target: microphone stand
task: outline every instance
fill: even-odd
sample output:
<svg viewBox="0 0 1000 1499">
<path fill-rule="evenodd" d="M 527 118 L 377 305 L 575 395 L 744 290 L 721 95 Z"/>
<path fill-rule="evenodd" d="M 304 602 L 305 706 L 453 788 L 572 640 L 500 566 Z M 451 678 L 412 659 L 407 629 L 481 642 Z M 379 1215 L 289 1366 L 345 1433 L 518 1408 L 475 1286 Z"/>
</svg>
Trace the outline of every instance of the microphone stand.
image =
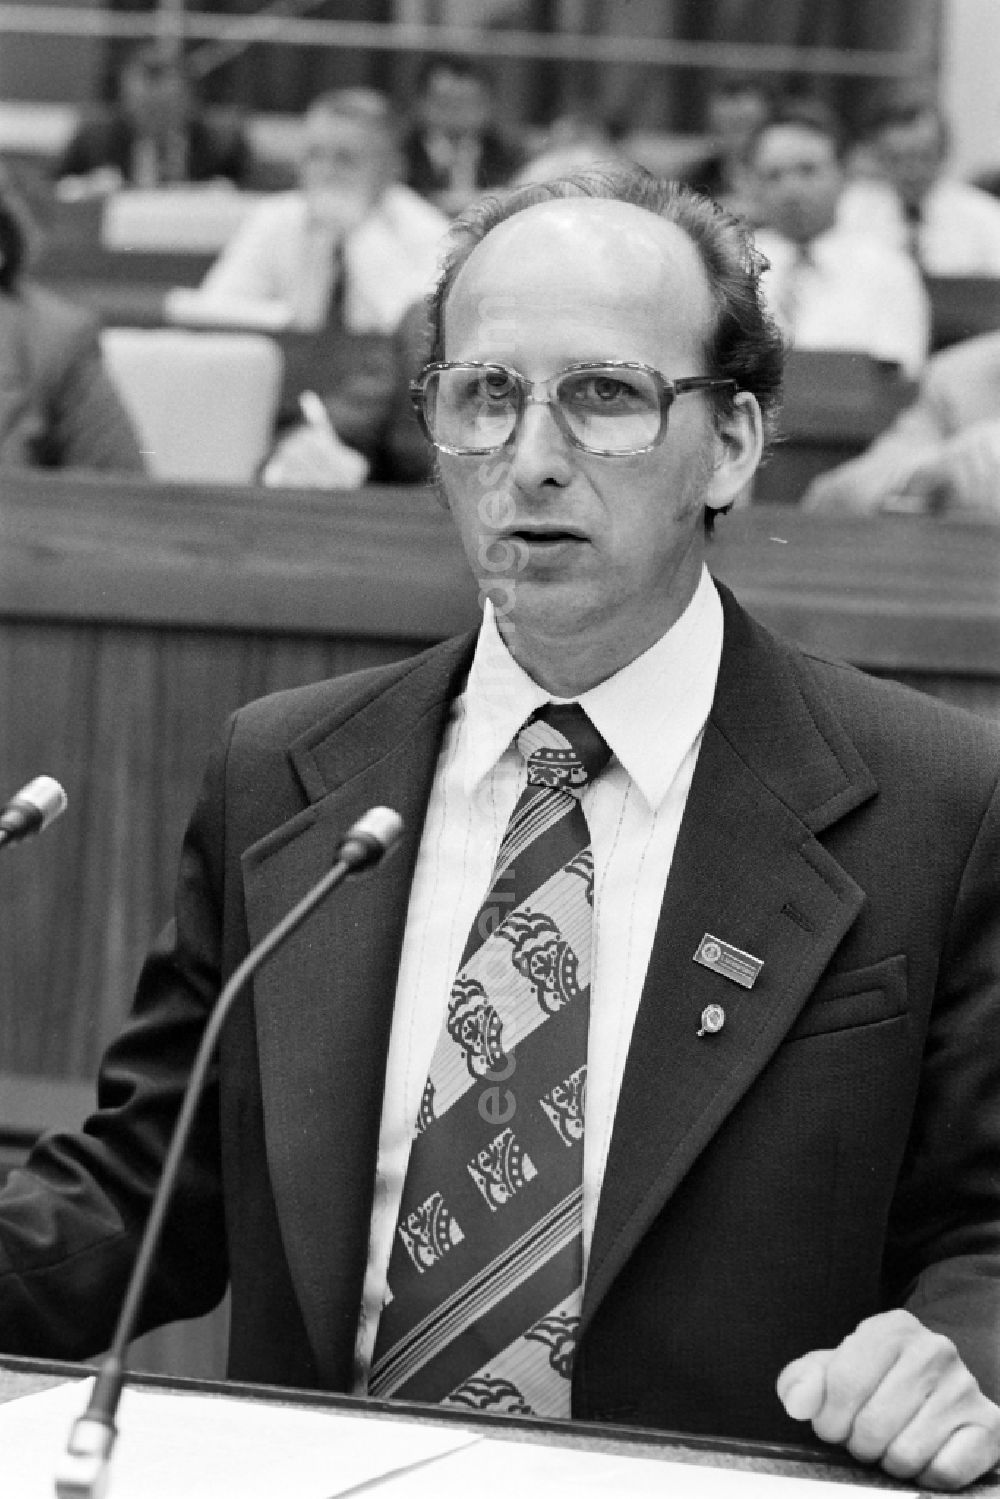
<svg viewBox="0 0 1000 1499">
<path fill-rule="evenodd" d="M 102 1499 L 107 1485 L 109 1464 L 117 1433 L 115 1418 L 127 1375 L 126 1350 L 132 1338 L 179 1169 L 201 1099 L 208 1070 L 221 1030 L 236 998 L 259 967 L 287 939 L 324 898 L 353 873 L 377 864 L 402 834 L 402 821 L 392 809 L 376 808 L 365 814 L 345 835 L 333 866 L 244 958 L 224 986 L 206 1024 L 189 1077 L 109 1350 L 101 1359 L 86 1411 L 75 1421 L 56 1478 L 57 1499 Z"/>
</svg>

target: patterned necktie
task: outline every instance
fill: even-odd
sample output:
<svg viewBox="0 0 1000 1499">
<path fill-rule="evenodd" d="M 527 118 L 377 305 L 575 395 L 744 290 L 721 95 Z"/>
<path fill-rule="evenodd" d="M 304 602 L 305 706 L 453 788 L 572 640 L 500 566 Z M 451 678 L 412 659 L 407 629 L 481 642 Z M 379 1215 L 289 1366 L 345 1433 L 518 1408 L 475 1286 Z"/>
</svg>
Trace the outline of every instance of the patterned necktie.
<svg viewBox="0 0 1000 1499">
<path fill-rule="evenodd" d="M 593 901 L 593 855 L 579 793 L 606 765 L 611 752 L 578 704 L 547 705 L 521 729 L 516 742 L 528 765 L 528 780 L 501 842 L 489 891 L 468 939 L 422 1097 L 389 1265 L 387 1297 L 380 1319 L 369 1385 L 369 1394 L 552 1417 L 570 1414 L 570 1377 L 582 1296 L 582 1174 Z"/>
</svg>

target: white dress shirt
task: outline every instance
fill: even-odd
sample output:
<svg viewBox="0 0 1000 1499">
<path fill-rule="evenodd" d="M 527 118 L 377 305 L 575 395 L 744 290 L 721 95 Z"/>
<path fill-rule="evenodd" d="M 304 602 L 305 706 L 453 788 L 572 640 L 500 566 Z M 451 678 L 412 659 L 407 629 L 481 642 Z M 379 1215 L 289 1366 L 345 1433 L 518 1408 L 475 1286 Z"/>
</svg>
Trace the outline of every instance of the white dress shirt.
<svg viewBox="0 0 1000 1499">
<path fill-rule="evenodd" d="M 671 861 L 718 675 L 723 630 L 721 602 L 709 574 L 704 570 L 692 601 L 672 628 L 634 662 L 577 698 L 613 752 L 607 770 L 581 794 L 594 853 L 595 895 L 583 1190 L 583 1242 L 586 1267 L 621 1082 Z M 488 603 L 467 685 L 453 705 L 432 788 L 410 895 L 387 1061 L 367 1269 L 356 1346 L 355 1390 L 365 1392 L 410 1148 L 421 1096 L 468 933 L 491 883 L 494 861 L 511 813 L 526 782 L 526 767 L 513 739 L 525 720 L 552 697 L 517 665 L 502 642 Z"/>
<path fill-rule="evenodd" d="M 250 212 L 209 271 L 197 293 L 184 299 L 185 312 L 208 314 L 214 304 L 231 319 L 243 308 L 248 322 L 260 321 L 263 326 L 317 329 L 325 322 L 335 279 L 337 232 L 311 219 L 305 194 L 294 191 L 270 195 Z M 392 333 L 409 307 L 432 290 L 450 221 L 436 208 L 404 185 L 390 185 L 370 213 L 346 235 L 343 252 L 346 280 L 343 321 L 351 332 Z"/>
<path fill-rule="evenodd" d="M 923 269 L 930 274 L 948 276 L 1000 276 L 1000 204 L 991 194 L 969 183 L 953 178 L 941 177 L 932 185 L 922 204 L 916 246 Z M 861 179 L 846 186 L 837 209 L 839 226 L 873 236 L 891 248 L 909 251 L 913 231 L 906 221 L 898 195 L 888 183 L 872 179 Z"/>
<path fill-rule="evenodd" d="M 917 268 L 909 256 L 868 237 L 834 228 L 810 241 L 807 261 L 800 258 L 799 245 L 770 228 L 755 230 L 755 242 L 770 263 L 760 282 L 767 304 L 794 349 L 859 351 L 900 365 L 907 376 L 916 377 L 927 358 L 930 335 L 930 303 Z"/>
</svg>

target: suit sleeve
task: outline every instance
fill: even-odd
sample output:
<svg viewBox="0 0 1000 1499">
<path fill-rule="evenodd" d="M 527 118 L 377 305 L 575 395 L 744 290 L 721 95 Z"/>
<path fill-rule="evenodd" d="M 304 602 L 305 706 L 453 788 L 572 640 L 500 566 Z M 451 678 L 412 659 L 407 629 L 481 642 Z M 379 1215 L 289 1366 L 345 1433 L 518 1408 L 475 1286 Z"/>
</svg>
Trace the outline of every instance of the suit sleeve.
<svg viewBox="0 0 1000 1499">
<path fill-rule="evenodd" d="M 53 175 L 57 180 L 70 176 L 86 175 L 98 165 L 107 164 L 100 159 L 102 154 L 98 140 L 99 129 L 95 121 L 85 120 L 79 122 L 65 146 L 53 169 Z"/>
<path fill-rule="evenodd" d="M 925 1324 L 951 1337 L 987 1395 L 1000 1401 L 1000 788 L 987 806 L 965 865 L 942 958 L 934 1016 L 927 1040 L 915 1124 L 890 1229 L 905 1279 L 906 1304 Z"/>
<path fill-rule="evenodd" d="M 197 1047 L 219 987 L 224 803 L 222 789 L 228 735 L 212 761 L 182 849 L 174 918 L 144 963 L 128 1025 L 103 1058 L 98 1079 L 98 1108 L 77 1134 L 49 1135 L 36 1146 L 23 1169 L 13 1171 L 0 1195 L 0 1351 L 40 1357 L 77 1358 L 93 1355 L 109 1343 Z M 210 1310 L 223 1295 L 228 1276 L 220 1177 L 217 1073 L 213 1067 L 179 1179 L 138 1331 Z"/>
<path fill-rule="evenodd" d="M 285 248 L 282 242 L 289 231 L 280 218 L 281 202 L 275 215 L 275 199 L 263 203 L 249 213 L 226 244 L 204 278 L 199 289 L 207 297 L 238 301 L 286 302 L 289 290 L 281 273 L 281 256 Z"/>
<path fill-rule="evenodd" d="M 79 336 L 75 348 L 48 394 L 48 423 L 45 441 L 47 461 L 57 467 L 124 473 L 144 474 L 147 470 L 138 434 L 119 393 L 104 363 L 95 329 L 91 326 Z"/>
</svg>

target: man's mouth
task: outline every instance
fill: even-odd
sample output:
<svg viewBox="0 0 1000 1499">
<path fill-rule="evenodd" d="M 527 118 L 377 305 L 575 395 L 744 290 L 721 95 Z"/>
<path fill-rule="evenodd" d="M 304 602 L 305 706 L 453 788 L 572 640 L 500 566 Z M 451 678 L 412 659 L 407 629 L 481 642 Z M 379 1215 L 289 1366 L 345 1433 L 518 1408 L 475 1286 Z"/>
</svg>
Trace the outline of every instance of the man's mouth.
<svg viewBox="0 0 1000 1499">
<path fill-rule="evenodd" d="M 533 547 L 580 541 L 585 540 L 584 534 L 577 528 L 565 527 L 553 523 L 542 526 L 527 525 L 510 529 L 506 534 L 508 540 L 522 542 Z"/>
</svg>

